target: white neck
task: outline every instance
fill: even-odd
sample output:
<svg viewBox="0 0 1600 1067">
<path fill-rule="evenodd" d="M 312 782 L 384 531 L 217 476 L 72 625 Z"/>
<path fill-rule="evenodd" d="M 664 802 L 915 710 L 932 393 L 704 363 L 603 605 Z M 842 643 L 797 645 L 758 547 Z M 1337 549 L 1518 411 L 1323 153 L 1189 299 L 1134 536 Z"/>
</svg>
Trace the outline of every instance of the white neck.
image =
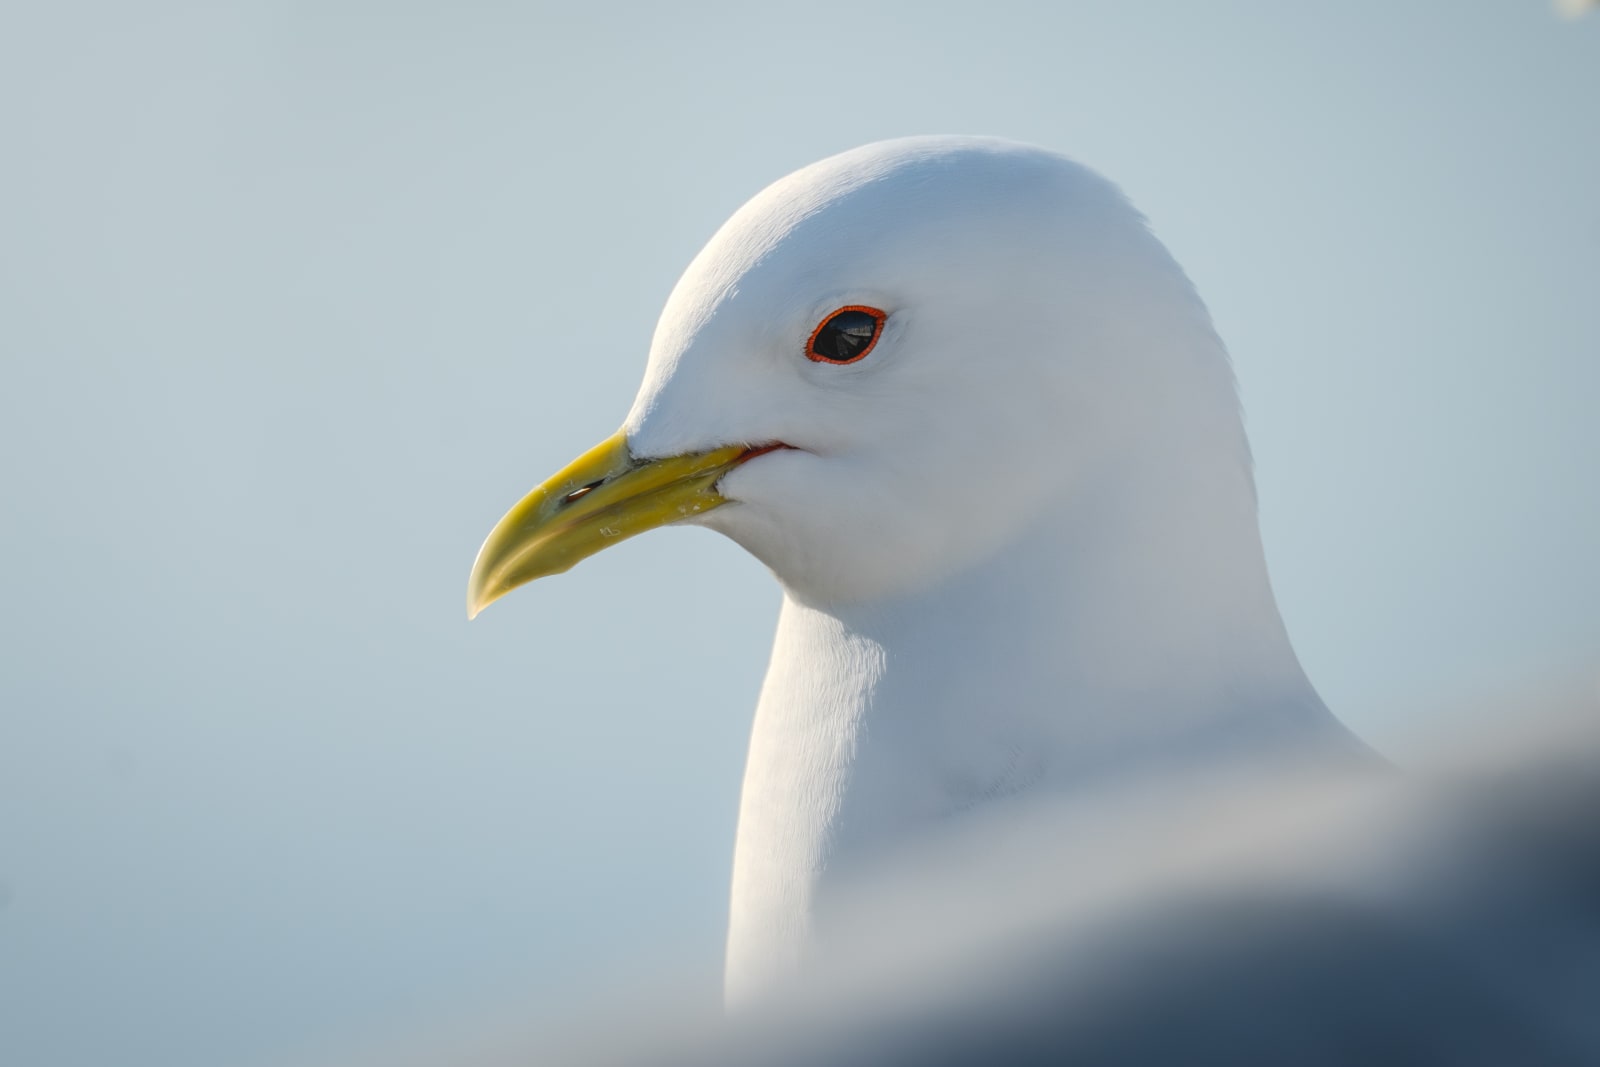
<svg viewBox="0 0 1600 1067">
<path fill-rule="evenodd" d="M 1076 486 L 1068 500 L 1027 525 L 1027 533 L 1002 552 L 921 592 L 882 602 L 812 606 L 786 595 L 753 729 L 742 797 L 734 862 L 726 977 L 729 1002 L 744 1001 L 797 966 L 811 941 L 818 896 L 849 869 L 915 838 L 920 832 L 1001 798 L 1131 776 L 1141 767 L 1287 751 L 1367 757 L 1364 749 L 1329 713 L 1306 679 L 1291 649 L 1268 584 L 1248 471 L 1239 459 L 1202 468 L 1191 458 L 1144 456 L 1106 465 L 1095 484 Z"/>
</svg>

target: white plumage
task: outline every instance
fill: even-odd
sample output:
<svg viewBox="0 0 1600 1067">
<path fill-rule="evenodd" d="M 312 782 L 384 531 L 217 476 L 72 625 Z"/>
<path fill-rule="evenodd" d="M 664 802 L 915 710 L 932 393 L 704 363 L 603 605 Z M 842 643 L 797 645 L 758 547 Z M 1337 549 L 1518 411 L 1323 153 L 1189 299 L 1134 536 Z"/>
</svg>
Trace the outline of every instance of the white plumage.
<svg viewBox="0 0 1600 1067">
<path fill-rule="evenodd" d="M 813 165 L 775 184 L 737 212 L 689 267 L 662 313 L 644 386 L 624 429 L 636 454 L 664 457 L 735 441 L 791 444 L 733 470 L 720 485 L 730 503 L 698 520 L 733 537 L 770 566 L 787 593 L 754 727 L 740 813 L 728 951 L 729 994 L 736 999 L 793 965 L 813 931 L 817 897 L 842 876 L 939 824 L 1003 797 L 1071 788 L 1155 762 L 1226 759 L 1260 747 L 1365 762 L 1366 754 L 1330 716 L 1299 669 L 1273 601 L 1259 542 L 1249 460 L 1226 355 L 1186 277 L 1115 188 L 1080 165 L 1040 149 L 997 140 L 937 137 L 875 144 Z M 859 303 L 888 312 L 882 341 L 860 365 L 832 366 L 803 359 L 802 339 L 832 308 Z"/>
</svg>

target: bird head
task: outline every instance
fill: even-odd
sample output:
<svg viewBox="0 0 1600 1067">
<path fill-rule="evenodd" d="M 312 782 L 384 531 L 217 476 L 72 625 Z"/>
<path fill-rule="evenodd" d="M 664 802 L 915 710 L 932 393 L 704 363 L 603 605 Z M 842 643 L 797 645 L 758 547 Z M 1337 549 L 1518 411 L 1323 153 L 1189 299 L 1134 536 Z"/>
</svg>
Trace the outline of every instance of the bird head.
<svg viewBox="0 0 1600 1067">
<path fill-rule="evenodd" d="M 909 592 L 1001 549 L 1043 511 L 1071 497 L 1075 484 L 1116 457 L 1166 448 L 1176 457 L 1201 436 L 1243 447 L 1228 364 L 1189 282 L 1113 185 L 1064 156 L 992 138 L 921 137 L 873 144 L 808 166 L 770 186 L 735 213 L 687 268 L 660 315 L 642 388 L 621 430 L 531 492 L 500 521 L 481 549 L 468 586 L 471 614 L 516 587 L 657 525 L 700 523 L 725 533 L 767 564 L 793 596 L 812 602 L 856 601 Z"/>
</svg>

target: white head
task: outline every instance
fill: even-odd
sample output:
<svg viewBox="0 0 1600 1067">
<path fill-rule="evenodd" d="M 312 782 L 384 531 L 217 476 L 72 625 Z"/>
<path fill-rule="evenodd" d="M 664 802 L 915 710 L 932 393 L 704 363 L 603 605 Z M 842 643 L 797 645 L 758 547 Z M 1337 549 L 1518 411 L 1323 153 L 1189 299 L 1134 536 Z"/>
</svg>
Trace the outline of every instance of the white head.
<svg viewBox="0 0 1600 1067">
<path fill-rule="evenodd" d="M 480 553 L 468 595 L 473 612 L 515 587 L 653 526 L 689 520 L 720 529 L 769 565 L 792 596 L 803 603 L 840 605 L 926 590 L 1015 541 L 1046 512 L 1073 519 L 1072 509 L 1127 510 L 1160 498 L 1164 510 L 1117 528 L 1151 530 L 1149 553 L 1169 551 L 1173 531 L 1200 530 L 1202 515 L 1231 515 L 1215 542 L 1254 540 L 1254 503 L 1247 452 L 1227 358 L 1188 279 L 1113 185 L 1062 155 L 986 137 L 917 137 L 870 145 L 813 164 L 772 185 L 735 213 L 685 271 L 660 317 L 643 386 L 621 432 L 537 488 L 500 522 Z M 820 326 L 846 307 L 872 346 L 861 359 L 819 362 L 811 343 Z M 1181 599 L 1192 606 L 1216 599 L 1214 586 Z"/>
<path fill-rule="evenodd" d="M 772 185 L 735 213 L 690 265 L 665 305 L 642 388 L 623 429 L 638 457 L 677 456 L 730 444 L 791 446 L 745 462 L 725 474 L 717 489 L 734 505 L 707 511 L 696 520 L 724 532 L 768 564 L 793 595 L 810 602 L 841 602 L 915 590 L 998 548 L 1088 473 L 1135 454 L 1193 464 L 1198 450 L 1240 470 L 1249 467 L 1227 360 L 1187 279 L 1115 187 L 1079 164 L 1040 149 L 991 138 L 918 137 L 870 145 L 813 164 Z M 835 310 L 855 306 L 882 310 L 881 334 L 865 357 L 847 364 L 818 362 L 808 354 L 808 339 Z"/>
</svg>

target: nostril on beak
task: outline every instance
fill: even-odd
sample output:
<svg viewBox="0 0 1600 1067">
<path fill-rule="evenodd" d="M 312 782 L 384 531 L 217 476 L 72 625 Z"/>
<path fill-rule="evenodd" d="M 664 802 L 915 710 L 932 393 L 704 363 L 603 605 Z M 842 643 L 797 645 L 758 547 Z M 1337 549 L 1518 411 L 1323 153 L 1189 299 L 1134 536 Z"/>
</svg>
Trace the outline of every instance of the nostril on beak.
<svg viewBox="0 0 1600 1067">
<path fill-rule="evenodd" d="M 570 504 L 589 493 L 603 484 L 606 479 L 602 478 L 587 484 L 567 495 L 563 499 L 563 504 Z"/>
</svg>

